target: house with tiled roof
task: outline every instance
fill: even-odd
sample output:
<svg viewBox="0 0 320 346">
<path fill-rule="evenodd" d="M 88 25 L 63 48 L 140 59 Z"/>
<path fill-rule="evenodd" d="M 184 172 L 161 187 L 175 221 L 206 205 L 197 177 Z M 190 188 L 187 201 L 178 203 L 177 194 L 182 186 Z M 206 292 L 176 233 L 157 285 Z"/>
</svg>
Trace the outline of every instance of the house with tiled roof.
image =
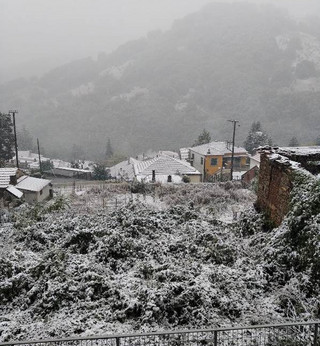
<svg viewBox="0 0 320 346">
<path fill-rule="evenodd" d="M 0 203 L 3 205 L 5 201 L 9 201 L 13 198 L 15 198 L 20 199 L 22 196 L 24 194 L 15 187 L 16 186 L 18 177 L 20 177 L 22 173 L 19 169 L 15 168 L 0 168 Z"/>
<path fill-rule="evenodd" d="M 190 181 L 195 183 L 201 181 L 201 174 L 198 170 L 191 166 L 188 162 L 177 159 L 167 155 L 162 154 L 150 160 L 140 162 L 136 164 L 135 169 L 135 173 L 137 180 L 142 181 L 152 181 L 165 183 L 168 182 L 181 183 L 183 176 L 187 176 L 190 180 Z"/>
<path fill-rule="evenodd" d="M 219 142 L 215 141 L 209 143 L 189 148 L 189 160 L 192 166 L 196 168 L 202 175 L 202 181 L 209 181 L 218 174 L 230 172 L 232 153 L 231 145 L 225 142 Z M 239 171 L 243 172 L 248 170 L 250 163 L 248 153 L 245 148 L 234 146 L 234 159 L 233 164 L 234 172 Z"/>
<path fill-rule="evenodd" d="M 113 178 L 121 178 L 124 180 L 131 181 L 135 180 L 149 182 L 159 182 L 164 183 L 171 182 L 178 183 L 182 182 L 183 177 L 187 176 L 191 182 L 201 182 L 201 173 L 193 167 L 187 162 L 178 159 L 164 154 L 160 154 L 149 160 L 142 161 L 131 158 L 116 165 L 110 168 L 110 173 Z"/>
<path fill-rule="evenodd" d="M 135 172 L 134 167 L 136 163 L 140 162 L 140 161 L 130 157 L 126 160 L 119 163 L 109 168 L 111 177 L 118 180 L 131 181 L 135 179 Z"/>
<path fill-rule="evenodd" d="M 29 203 L 37 203 L 49 198 L 52 197 L 52 188 L 51 181 L 44 179 L 35 178 L 25 175 L 20 169 L 14 168 L 0 168 L 0 204 L 4 206 L 13 201 L 13 199 L 21 199 Z"/>
</svg>

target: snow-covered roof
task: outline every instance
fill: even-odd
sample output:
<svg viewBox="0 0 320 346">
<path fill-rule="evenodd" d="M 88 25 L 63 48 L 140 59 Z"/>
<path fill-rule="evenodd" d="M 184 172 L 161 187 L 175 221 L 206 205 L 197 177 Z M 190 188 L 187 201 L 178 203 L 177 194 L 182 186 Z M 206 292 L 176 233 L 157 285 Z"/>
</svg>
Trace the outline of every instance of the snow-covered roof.
<svg viewBox="0 0 320 346">
<path fill-rule="evenodd" d="M 152 159 L 141 161 L 131 158 L 116 165 L 110 168 L 110 173 L 112 177 L 117 178 L 122 178 L 127 180 L 131 180 L 138 176 L 142 176 L 146 177 L 148 176 L 152 176 L 152 171 L 154 170 L 157 176 L 164 175 L 162 176 L 175 175 L 200 175 L 200 172 L 198 171 L 187 162 L 179 159 L 174 158 L 170 156 L 162 154 Z"/>
<path fill-rule="evenodd" d="M 298 156 L 320 155 L 320 146 L 304 146 L 302 147 L 281 147 L 276 150 L 279 154 L 284 155 L 293 156 L 291 155 Z"/>
<path fill-rule="evenodd" d="M 209 143 L 190 148 L 191 151 L 198 153 L 201 155 L 219 155 L 217 156 L 231 154 L 231 145 L 230 148 L 229 148 L 226 142 L 218 142 L 214 141 Z M 245 148 L 235 146 L 234 149 L 234 153 L 237 155 L 246 155 L 248 154 Z"/>
<path fill-rule="evenodd" d="M 183 160 L 187 160 L 189 157 L 189 149 L 191 148 L 180 148 L 179 153 L 180 151 L 180 159 Z"/>
<path fill-rule="evenodd" d="M 15 176 L 17 173 L 17 168 L 0 168 L 0 188 L 6 188 L 9 186 L 10 182 L 10 178 L 11 176 Z"/>
<path fill-rule="evenodd" d="M 19 198 L 20 199 L 23 195 L 23 193 L 15 187 L 13 185 L 9 185 L 6 189 L 8 192 L 17 198 Z"/>
<path fill-rule="evenodd" d="M 18 178 L 18 183 L 15 187 L 21 190 L 24 190 L 37 192 L 41 190 L 48 185 L 49 185 L 51 181 L 46 179 L 42 179 L 26 176 L 24 176 L 19 179 Z"/>
<path fill-rule="evenodd" d="M 241 180 L 242 176 L 248 171 L 240 171 L 238 172 L 233 172 L 232 176 L 234 180 Z"/>
<path fill-rule="evenodd" d="M 90 173 L 90 171 L 88 170 L 75 168 L 67 167 L 56 167 L 54 168 L 58 170 L 69 171 L 81 173 Z"/>
<path fill-rule="evenodd" d="M 179 154 L 177 152 L 171 151 L 161 151 L 163 150 L 159 151 L 158 155 L 166 155 L 174 158 L 179 159 Z"/>
<path fill-rule="evenodd" d="M 135 175 L 142 175 L 146 176 L 148 175 L 152 175 L 152 171 L 155 171 L 156 175 L 200 175 L 200 172 L 197 170 L 187 162 L 165 155 L 160 155 L 150 160 L 140 162 L 135 164 Z"/>
<path fill-rule="evenodd" d="M 113 178 L 120 179 L 122 178 L 126 180 L 131 180 L 135 177 L 134 164 L 141 162 L 135 159 L 130 157 L 129 159 L 121 162 L 115 165 L 110 168 L 110 173 Z"/>
</svg>

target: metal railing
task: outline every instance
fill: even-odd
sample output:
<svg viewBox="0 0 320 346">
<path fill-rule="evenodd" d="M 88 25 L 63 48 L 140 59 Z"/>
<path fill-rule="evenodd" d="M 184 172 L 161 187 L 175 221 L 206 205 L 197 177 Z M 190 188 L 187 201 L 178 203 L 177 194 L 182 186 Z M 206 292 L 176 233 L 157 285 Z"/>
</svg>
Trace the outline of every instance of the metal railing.
<svg viewBox="0 0 320 346">
<path fill-rule="evenodd" d="M 220 346 L 320 346 L 320 340 L 319 329 L 320 321 L 309 322 L 251 326 L 223 328 L 161 332 L 138 334 L 123 334 L 77 338 L 53 339 L 48 340 L 26 341 L 13 341 L 4 343 L 0 343 L 0 346 L 18 345 L 45 346 L 148 346 L 180 346 L 184 345 L 197 346 L 203 345 Z"/>
</svg>

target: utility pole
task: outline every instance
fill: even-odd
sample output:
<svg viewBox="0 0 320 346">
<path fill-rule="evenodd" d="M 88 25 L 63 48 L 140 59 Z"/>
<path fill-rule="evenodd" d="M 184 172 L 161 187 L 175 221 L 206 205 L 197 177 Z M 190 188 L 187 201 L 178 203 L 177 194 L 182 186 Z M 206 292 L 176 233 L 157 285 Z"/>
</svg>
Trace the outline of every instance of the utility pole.
<svg viewBox="0 0 320 346">
<path fill-rule="evenodd" d="M 42 174 L 42 167 L 41 160 L 40 149 L 39 140 L 37 137 L 37 142 L 38 152 L 39 162 L 40 174 Z"/>
<path fill-rule="evenodd" d="M 16 128 L 15 118 L 15 114 L 19 112 L 16 110 L 9 110 L 9 114 L 12 114 L 13 120 L 14 132 L 15 146 L 16 160 L 16 164 L 17 168 L 19 168 L 18 151 L 17 139 Z"/>
<path fill-rule="evenodd" d="M 236 126 L 239 121 L 237 120 L 227 120 L 232 123 L 233 123 L 233 131 L 232 148 L 231 164 L 230 177 L 231 182 L 233 179 L 233 174 L 234 158 L 234 154 L 235 138 Z"/>
</svg>

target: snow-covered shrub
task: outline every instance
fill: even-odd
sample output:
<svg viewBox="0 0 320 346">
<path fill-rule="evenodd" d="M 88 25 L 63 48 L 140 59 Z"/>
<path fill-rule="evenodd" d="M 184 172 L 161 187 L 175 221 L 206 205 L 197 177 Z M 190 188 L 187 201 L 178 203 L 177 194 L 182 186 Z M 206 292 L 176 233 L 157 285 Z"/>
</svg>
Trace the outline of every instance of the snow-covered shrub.
<svg viewBox="0 0 320 346">
<path fill-rule="evenodd" d="M 269 231 L 269 224 L 265 216 L 259 213 L 252 207 L 251 207 L 241 214 L 238 224 L 236 226 L 239 233 L 246 237 L 262 231 Z"/>
<path fill-rule="evenodd" d="M 213 207 L 217 210 L 226 208 L 237 199 L 244 205 L 252 201 L 252 196 L 239 187 L 225 189 L 223 184 L 156 186 L 154 191 L 170 201 L 179 200 L 184 202 L 159 210 L 135 200 L 112 210 L 92 208 L 91 213 L 78 213 L 76 203 L 69 209 L 42 214 L 40 220 L 31 222 L 27 228 L 17 228 L 9 225 L 0 234 L 0 240 L 4 250 L 0 271 L 0 299 L 5 302 L 3 309 L 4 322 L 0 322 L 0 339 L 4 341 L 23 339 L 126 332 L 179 328 L 197 328 L 249 323 L 253 324 L 282 321 L 286 318 L 309 318 L 314 317 L 319 297 L 304 290 L 311 281 L 307 273 L 294 273 L 285 266 L 270 248 L 275 245 L 274 239 L 279 238 L 281 231 L 264 232 L 263 221 L 253 209 L 231 224 L 220 221 L 208 210 Z M 103 189 L 90 196 L 100 198 Z M 213 201 L 204 205 L 208 194 Z M 281 242 L 279 249 L 284 253 L 285 245 Z M 240 196 L 231 196 L 235 191 Z M 77 202 L 76 197 L 71 203 Z"/>
<path fill-rule="evenodd" d="M 191 180 L 189 176 L 185 175 L 182 177 L 182 181 L 185 183 L 190 183 Z"/>
</svg>

